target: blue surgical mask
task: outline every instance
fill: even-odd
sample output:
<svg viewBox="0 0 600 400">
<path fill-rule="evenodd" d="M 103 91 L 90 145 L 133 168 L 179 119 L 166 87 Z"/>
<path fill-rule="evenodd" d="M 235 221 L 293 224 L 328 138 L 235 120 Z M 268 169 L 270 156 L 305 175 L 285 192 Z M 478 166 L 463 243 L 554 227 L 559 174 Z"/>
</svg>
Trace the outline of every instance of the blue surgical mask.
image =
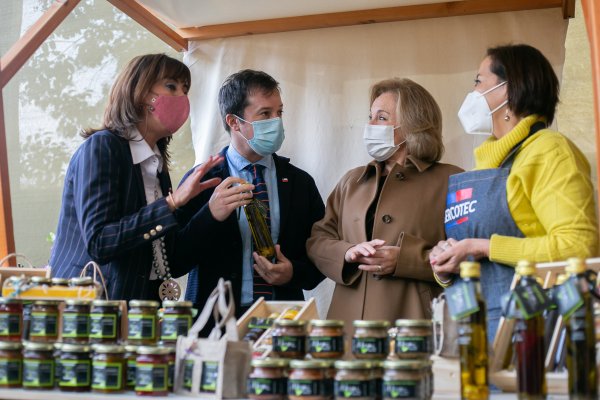
<svg viewBox="0 0 600 400">
<path fill-rule="evenodd" d="M 260 120 L 251 122 L 247 121 L 240 117 L 236 116 L 239 119 L 252 125 L 254 134 L 253 139 L 247 139 L 242 135 L 252 150 L 263 157 L 269 156 L 279 150 L 285 138 L 282 118 L 278 117 L 266 120 Z"/>
</svg>

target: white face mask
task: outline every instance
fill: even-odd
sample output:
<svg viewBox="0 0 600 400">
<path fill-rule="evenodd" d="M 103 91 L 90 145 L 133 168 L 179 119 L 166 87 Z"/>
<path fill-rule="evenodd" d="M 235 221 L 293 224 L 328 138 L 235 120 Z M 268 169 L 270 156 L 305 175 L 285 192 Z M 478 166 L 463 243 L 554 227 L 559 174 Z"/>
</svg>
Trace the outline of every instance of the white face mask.
<svg viewBox="0 0 600 400">
<path fill-rule="evenodd" d="M 376 160 L 380 162 L 384 161 L 391 157 L 395 153 L 399 146 L 403 144 L 406 140 L 397 145 L 394 144 L 394 130 L 398 128 L 391 125 L 376 125 L 366 124 L 364 129 L 363 138 L 368 154 Z"/>
<path fill-rule="evenodd" d="M 474 91 L 468 93 L 458 112 L 458 116 L 463 128 L 467 134 L 471 134 L 492 135 L 493 125 L 492 114 L 508 103 L 507 99 L 492 111 L 485 98 L 486 94 L 506 84 L 507 80 L 481 93 Z"/>
</svg>

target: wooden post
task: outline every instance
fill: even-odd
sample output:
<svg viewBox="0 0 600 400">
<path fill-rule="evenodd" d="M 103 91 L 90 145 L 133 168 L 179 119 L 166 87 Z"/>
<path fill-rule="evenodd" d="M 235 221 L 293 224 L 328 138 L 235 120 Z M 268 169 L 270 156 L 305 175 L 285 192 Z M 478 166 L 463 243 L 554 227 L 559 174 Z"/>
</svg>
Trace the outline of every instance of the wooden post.
<svg viewBox="0 0 600 400">
<path fill-rule="evenodd" d="M 7 151 L 5 125 L 4 120 L 4 110 L 2 94 L 2 90 L 0 88 L 0 259 L 8 254 L 15 252 L 15 246 L 13 226 L 11 201 L 9 180 Z"/>
</svg>

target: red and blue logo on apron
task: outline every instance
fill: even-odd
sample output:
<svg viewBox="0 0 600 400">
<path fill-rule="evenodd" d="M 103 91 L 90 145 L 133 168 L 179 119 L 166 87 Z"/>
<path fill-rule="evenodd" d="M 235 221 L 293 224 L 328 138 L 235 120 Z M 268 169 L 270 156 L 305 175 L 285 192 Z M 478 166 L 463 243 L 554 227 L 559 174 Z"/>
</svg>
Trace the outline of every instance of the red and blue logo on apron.
<svg viewBox="0 0 600 400">
<path fill-rule="evenodd" d="M 462 224 L 468 221 L 469 219 L 468 215 L 474 213 L 476 209 L 477 200 L 473 200 L 473 188 L 464 188 L 447 194 L 447 207 L 445 211 L 445 223 L 446 229 Z"/>
</svg>

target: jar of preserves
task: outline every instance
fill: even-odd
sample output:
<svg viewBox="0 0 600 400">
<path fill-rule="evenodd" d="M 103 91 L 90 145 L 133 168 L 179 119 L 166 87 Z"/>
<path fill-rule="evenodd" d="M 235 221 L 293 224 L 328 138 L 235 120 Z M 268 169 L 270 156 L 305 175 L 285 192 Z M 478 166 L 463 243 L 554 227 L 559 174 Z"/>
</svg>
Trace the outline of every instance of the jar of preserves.
<svg viewBox="0 0 600 400">
<path fill-rule="evenodd" d="M 252 370 L 247 382 L 247 391 L 249 399 L 264 400 L 285 400 L 287 392 L 287 369 L 290 361 L 283 359 L 276 359 L 269 358 L 265 359 L 255 359 L 251 361 Z"/>
<path fill-rule="evenodd" d="M 352 352 L 355 358 L 362 359 L 385 359 L 388 349 L 388 329 L 390 325 L 389 321 L 378 320 L 357 320 L 352 323 L 355 329 L 352 341 Z"/>
<path fill-rule="evenodd" d="M 50 279 L 53 286 L 62 286 L 64 287 L 69 286 L 69 280 L 66 278 L 54 277 Z"/>
<path fill-rule="evenodd" d="M 135 300 L 131 300 L 129 303 L 128 328 L 128 340 L 129 344 L 133 344 L 149 346 L 156 344 L 158 340 L 157 331 L 157 324 L 158 320 L 157 313 L 159 303 L 155 301 Z"/>
<path fill-rule="evenodd" d="M 163 307 L 161 323 L 161 341 L 166 344 L 175 344 L 178 336 L 183 335 L 183 336 L 187 335 L 192 323 L 192 309 L 193 303 L 189 301 L 163 301 Z"/>
<path fill-rule="evenodd" d="M 77 277 L 71 278 L 68 280 L 69 286 L 76 287 L 92 287 L 94 286 L 94 282 L 92 277 L 85 276 L 83 277 Z"/>
<path fill-rule="evenodd" d="M 31 307 L 30 318 L 29 341 L 36 342 L 53 343 L 57 341 L 58 337 L 59 302 L 55 301 L 42 300 L 38 300 L 33 302 Z"/>
<path fill-rule="evenodd" d="M 12 341 L 19 342 L 22 340 L 23 328 L 23 306 L 22 301 L 18 299 L 6 298 L 0 297 L 0 341 Z"/>
<path fill-rule="evenodd" d="M 129 390 L 134 390 L 135 386 L 136 378 L 136 368 L 137 350 L 139 346 L 133 345 L 125 345 L 125 357 L 127 365 L 126 372 L 126 385 Z"/>
<path fill-rule="evenodd" d="M 117 345 L 95 344 L 92 348 L 94 352 L 92 364 L 92 391 L 102 393 L 114 393 L 121 392 L 125 389 L 126 383 L 126 360 L 124 357 L 125 347 Z"/>
<path fill-rule="evenodd" d="M 282 358 L 299 359 L 304 357 L 306 353 L 306 325 L 305 321 L 299 320 L 291 320 L 281 319 L 274 321 L 274 327 L 272 333 L 272 351 L 273 355 Z"/>
<path fill-rule="evenodd" d="M 397 329 L 395 343 L 395 352 L 398 358 L 406 358 L 410 359 L 421 358 L 427 358 L 432 354 L 433 348 L 433 326 L 431 320 L 421 320 L 400 319 L 395 322 Z"/>
<path fill-rule="evenodd" d="M 142 396 L 168 396 L 168 366 L 170 349 L 164 347 L 140 346 L 137 351 L 138 355 L 136 359 L 136 379 L 135 390 L 137 395 Z"/>
<path fill-rule="evenodd" d="M 312 320 L 310 323 L 310 329 L 308 339 L 308 352 L 313 358 L 320 359 L 334 359 L 343 357 L 344 353 L 344 322 L 339 320 Z"/>
<path fill-rule="evenodd" d="M 406 399 L 411 399 L 415 400 L 427 398 L 425 386 L 425 376 L 422 369 L 423 363 L 418 360 L 388 360 L 383 362 L 384 371 L 382 393 L 384 400 L 395 399 L 399 398 Z"/>
<path fill-rule="evenodd" d="M 91 305 L 90 318 L 90 331 L 89 338 L 91 343 L 115 344 L 119 343 L 121 335 L 121 324 L 120 301 L 94 300 Z"/>
<path fill-rule="evenodd" d="M 23 360 L 23 387 L 27 389 L 39 390 L 44 389 L 50 390 L 54 388 L 55 382 L 55 368 L 54 345 L 50 343 L 28 342 L 24 343 Z"/>
<path fill-rule="evenodd" d="M 331 379 L 328 373 L 332 365 L 332 361 L 320 360 L 292 360 L 290 363 L 290 370 L 287 387 L 289 400 L 329 400 L 333 394 L 332 391 Z"/>
<path fill-rule="evenodd" d="M 341 399 L 351 398 L 357 400 L 371 400 L 375 398 L 375 389 L 371 370 L 373 366 L 372 362 L 365 360 L 354 360 L 350 361 L 335 361 L 336 372 L 334 384 L 334 399 Z"/>
<path fill-rule="evenodd" d="M 0 342 L 0 388 L 13 388 L 22 386 L 22 344 L 19 342 Z"/>
<path fill-rule="evenodd" d="M 62 331 L 61 337 L 63 343 L 82 344 L 86 344 L 89 342 L 90 324 L 90 300 L 70 299 L 65 301 L 65 305 L 62 314 Z"/>
<path fill-rule="evenodd" d="M 60 357 L 56 360 L 60 370 L 60 376 L 57 377 L 59 389 L 63 391 L 80 392 L 89 391 L 91 387 L 91 376 L 92 370 L 91 365 L 90 348 L 88 345 L 74 344 L 68 344 L 64 343 L 61 347 Z"/>
</svg>

